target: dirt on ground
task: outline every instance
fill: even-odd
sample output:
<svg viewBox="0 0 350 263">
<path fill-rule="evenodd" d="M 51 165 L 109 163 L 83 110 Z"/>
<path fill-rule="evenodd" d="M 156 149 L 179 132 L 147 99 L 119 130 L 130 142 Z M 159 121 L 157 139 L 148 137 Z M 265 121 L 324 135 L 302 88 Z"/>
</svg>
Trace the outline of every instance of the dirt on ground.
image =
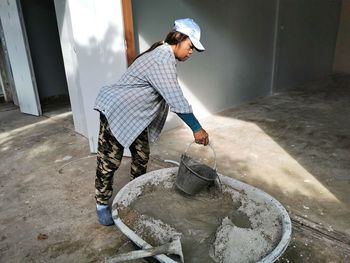
<svg viewBox="0 0 350 263">
<path fill-rule="evenodd" d="M 350 262 L 350 196 L 348 191 L 350 183 L 350 82 L 348 77 L 335 76 L 329 82 L 309 84 L 294 91 L 283 92 L 234 107 L 200 121 L 209 134 L 217 155 L 218 170 L 221 174 L 235 178 L 264 190 L 282 203 L 288 211 L 293 221 L 292 241 L 285 254 L 280 258 L 279 262 Z M 69 108 L 40 117 L 21 114 L 17 108 L 7 104 L 0 104 L 0 111 L 0 210 L 0 262 L 99 262 L 118 253 L 136 249 L 115 227 L 104 227 L 98 224 L 95 213 L 94 188 L 95 156 L 90 154 L 87 139 L 73 131 L 72 113 Z M 183 126 L 163 133 L 158 143 L 153 145 L 149 171 L 170 166 L 161 160 L 169 159 L 177 161 L 193 138 L 188 127 Z M 115 193 L 129 180 L 130 160 L 125 158 L 115 178 Z M 199 148 L 197 152 L 203 160 L 211 161 L 212 155 Z"/>
<path fill-rule="evenodd" d="M 326 81 L 310 83 L 298 87 L 294 90 L 277 93 L 271 96 L 261 98 L 226 110 L 216 115 L 201 120 L 202 125 L 208 132 L 216 154 L 219 173 L 232 177 L 262 189 L 280 201 L 287 209 L 293 221 L 294 229 L 292 243 L 281 262 L 348 262 L 350 253 L 350 195 L 348 190 L 350 183 L 350 77 L 342 75 L 332 75 Z M 157 158 L 179 160 L 179 155 L 185 151 L 187 145 L 172 142 L 175 138 L 181 137 L 183 142 L 191 142 L 192 138 L 186 126 L 166 132 L 153 148 L 153 153 Z M 212 152 L 199 147 L 191 152 L 192 156 L 212 164 Z M 299 253 L 295 252 L 306 249 Z"/>
</svg>

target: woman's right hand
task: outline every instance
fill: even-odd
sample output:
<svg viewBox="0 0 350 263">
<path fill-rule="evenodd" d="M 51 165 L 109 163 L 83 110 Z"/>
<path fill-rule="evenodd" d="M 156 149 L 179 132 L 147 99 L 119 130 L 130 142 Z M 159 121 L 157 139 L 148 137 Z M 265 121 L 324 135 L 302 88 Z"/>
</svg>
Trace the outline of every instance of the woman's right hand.
<svg viewBox="0 0 350 263">
<path fill-rule="evenodd" d="M 194 133 L 194 138 L 196 143 L 199 144 L 203 144 L 205 146 L 209 144 L 209 136 L 207 132 L 202 128 L 202 129 L 197 132 Z"/>
</svg>

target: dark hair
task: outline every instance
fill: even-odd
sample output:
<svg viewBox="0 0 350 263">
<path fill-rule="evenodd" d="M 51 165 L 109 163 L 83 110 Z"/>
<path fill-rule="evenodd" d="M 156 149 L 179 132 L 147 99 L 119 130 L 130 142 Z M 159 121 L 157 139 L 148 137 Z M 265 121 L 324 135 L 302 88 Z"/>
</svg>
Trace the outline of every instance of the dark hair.
<svg viewBox="0 0 350 263">
<path fill-rule="evenodd" d="M 176 45 L 180 43 L 188 38 L 188 36 L 182 33 L 176 31 L 172 31 L 168 33 L 164 41 L 159 41 L 155 43 L 148 49 L 142 53 L 137 56 L 134 60 L 134 61 L 138 58 L 147 53 L 153 50 L 159 46 L 165 44 L 163 43 L 167 43 L 170 45 Z"/>
</svg>

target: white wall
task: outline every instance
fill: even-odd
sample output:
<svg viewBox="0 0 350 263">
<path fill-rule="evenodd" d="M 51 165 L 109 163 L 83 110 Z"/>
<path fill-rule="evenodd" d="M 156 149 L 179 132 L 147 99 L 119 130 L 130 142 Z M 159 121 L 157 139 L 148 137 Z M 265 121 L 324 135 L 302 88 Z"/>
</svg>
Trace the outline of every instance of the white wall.
<svg viewBox="0 0 350 263">
<path fill-rule="evenodd" d="M 350 74 L 350 0 L 342 0 L 342 8 L 339 26 L 337 42 L 334 64 L 334 71 L 344 73 Z"/>
<path fill-rule="evenodd" d="M 88 137 L 91 151 L 96 152 L 97 141 L 99 126 L 99 113 L 93 110 L 94 102 L 99 90 L 103 86 L 116 82 L 125 71 L 127 66 L 124 38 L 124 31 L 121 2 L 120 0 L 106 0 L 102 1 L 94 0 L 55 0 L 55 5 L 63 55 L 75 126 L 77 131 Z"/>
<path fill-rule="evenodd" d="M 55 0 L 55 5 L 56 15 L 62 51 L 69 94 L 72 111 L 73 115 L 74 127 L 77 132 L 87 137 L 88 135 L 82 96 L 82 91 L 80 83 L 77 57 L 75 43 L 72 30 L 72 25 L 70 11 L 67 1 Z"/>
<path fill-rule="evenodd" d="M 14 84 L 17 92 L 18 100 L 21 112 L 36 115 L 41 115 L 41 109 L 34 76 L 31 65 L 31 59 L 29 54 L 26 50 L 26 39 L 25 32 L 22 28 L 22 24 L 19 15 L 17 3 L 16 1 L 0 0 L 0 15 L 6 43 L 9 58 L 11 65 L 13 76 Z"/>
</svg>

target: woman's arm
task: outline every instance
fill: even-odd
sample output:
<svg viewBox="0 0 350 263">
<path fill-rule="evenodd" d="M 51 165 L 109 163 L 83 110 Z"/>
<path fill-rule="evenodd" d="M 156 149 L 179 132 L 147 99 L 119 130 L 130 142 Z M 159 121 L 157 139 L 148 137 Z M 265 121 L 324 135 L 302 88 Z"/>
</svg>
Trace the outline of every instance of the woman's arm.
<svg viewBox="0 0 350 263">
<path fill-rule="evenodd" d="M 191 129 L 194 133 L 197 132 L 202 129 L 201 125 L 200 124 L 196 118 L 193 113 L 176 113 Z"/>
<path fill-rule="evenodd" d="M 209 143 L 209 137 L 206 131 L 202 128 L 200 124 L 196 118 L 193 113 L 176 113 L 191 129 L 193 132 L 195 140 L 196 143 L 206 145 Z"/>
</svg>

